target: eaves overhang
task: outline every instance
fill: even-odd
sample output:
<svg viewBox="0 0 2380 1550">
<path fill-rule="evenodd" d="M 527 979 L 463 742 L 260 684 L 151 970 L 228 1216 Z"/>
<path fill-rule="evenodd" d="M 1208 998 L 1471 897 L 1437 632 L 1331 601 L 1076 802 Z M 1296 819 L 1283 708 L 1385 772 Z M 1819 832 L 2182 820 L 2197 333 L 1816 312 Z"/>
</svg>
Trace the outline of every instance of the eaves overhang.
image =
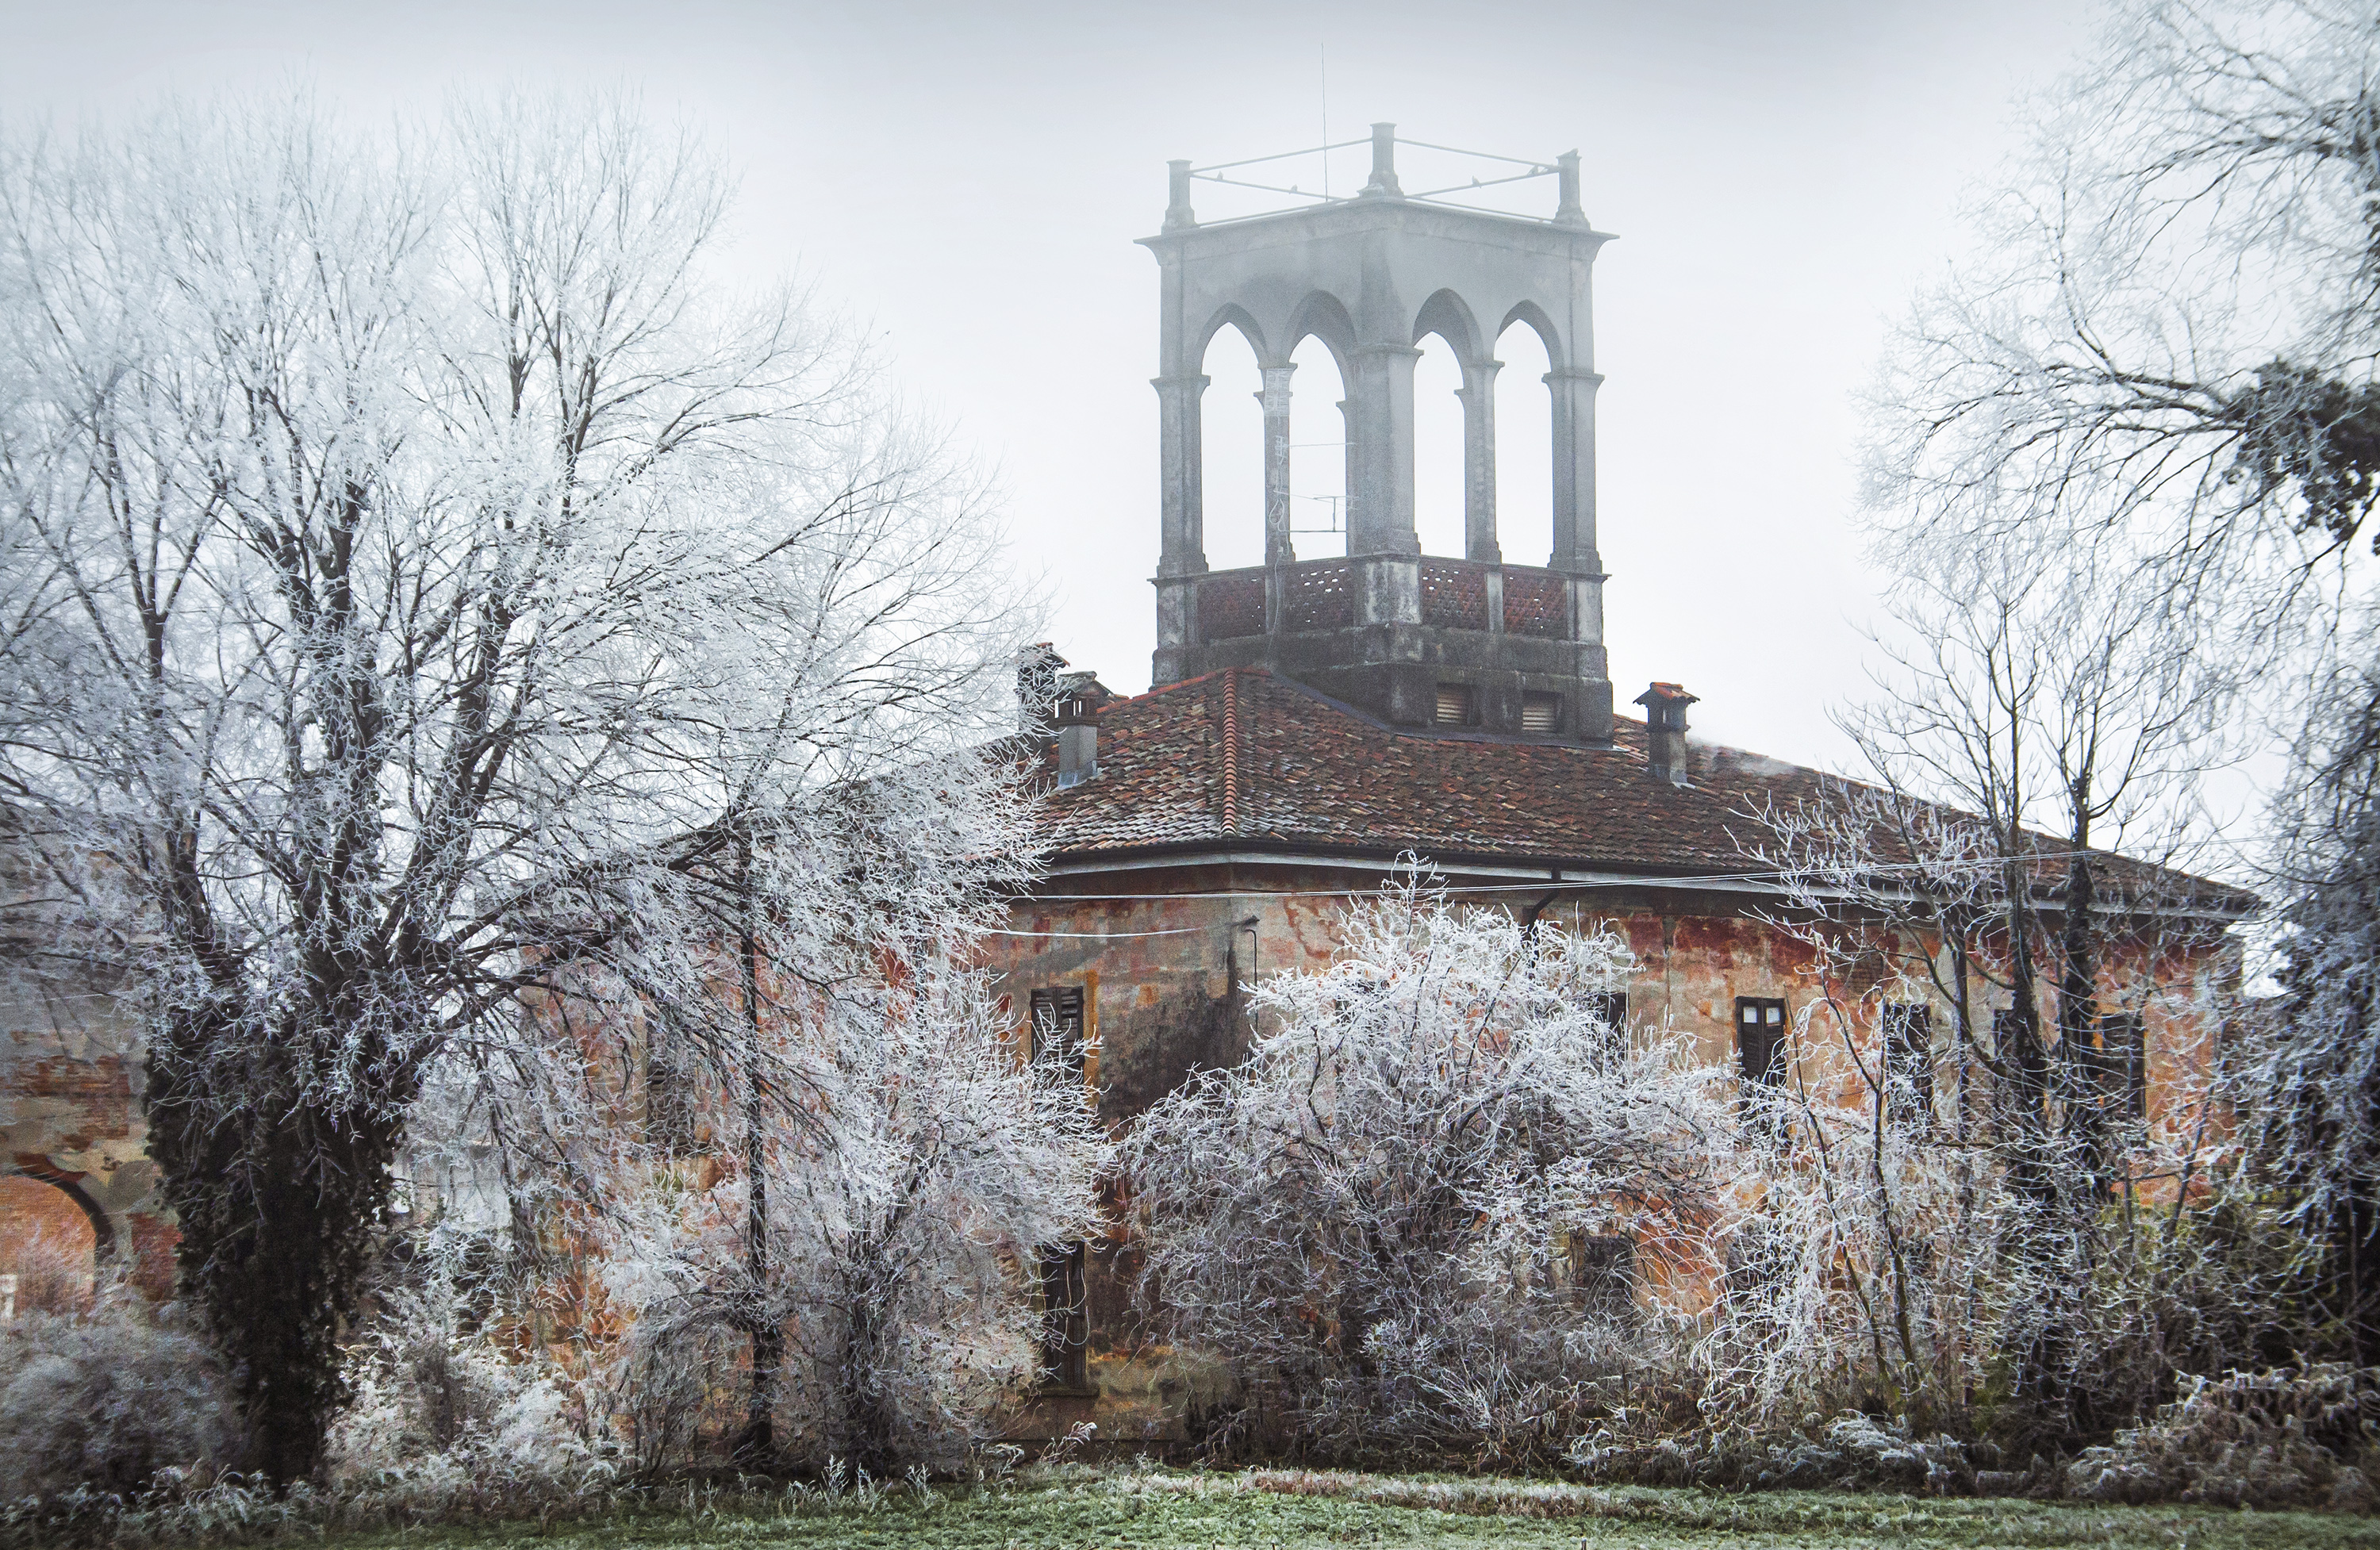
<svg viewBox="0 0 2380 1550">
<path fill-rule="evenodd" d="M 1463 879 L 1497 884 L 1532 883 L 1569 890 L 1636 889 L 1672 892 L 1724 893 L 1781 901 L 1777 872 L 1747 864 L 1736 868 L 1630 866 L 1601 858 L 1460 852 L 1425 854 L 1410 847 L 1330 846 L 1238 837 L 1151 843 L 1137 846 L 1052 852 L 1042 871 L 1045 878 L 1079 878 L 1216 866 L 1273 870 L 1331 870 L 1386 875 L 1409 857 L 1417 858 L 1459 890 Z M 2143 917 L 2232 925 L 2252 918 L 2263 905 L 2250 894 L 2229 892 L 2204 901 L 2144 907 L 2119 900 L 2101 899 L 2092 912 L 2109 918 Z M 1869 889 L 1864 896 L 1886 903 L 1920 904 L 1925 897 L 1912 890 Z M 2060 908 L 2055 896 L 2037 900 L 2034 908 L 2046 916 L 2056 917 Z M 1848 890 L 1811 890 L 1819 898 L 1852 901 Z"/>
</svg>

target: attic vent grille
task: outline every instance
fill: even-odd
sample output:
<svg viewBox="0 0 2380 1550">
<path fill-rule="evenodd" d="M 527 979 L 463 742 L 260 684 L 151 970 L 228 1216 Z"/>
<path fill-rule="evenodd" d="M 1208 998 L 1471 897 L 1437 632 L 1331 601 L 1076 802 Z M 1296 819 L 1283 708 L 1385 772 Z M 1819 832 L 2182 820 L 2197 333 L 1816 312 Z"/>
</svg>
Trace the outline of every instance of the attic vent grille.
<svg viewBox="0 0 2380 1550">
<path fill-rule="evenodd" d="M 1469 725 L 1473 719 L 1472 689 L 1469 685 L 1460 684 L 1439 684 L 1436 695 L 1436 723 L 1441 725 Z"/>
<path fill-rule="evenodd" d="M 1531 691 L 1524 693 L 1522 712 L 1522 732 L 1531 734 L 1552 735 L 1560 730 L 1561 697 L 1559 694 Z"/>
</svg>

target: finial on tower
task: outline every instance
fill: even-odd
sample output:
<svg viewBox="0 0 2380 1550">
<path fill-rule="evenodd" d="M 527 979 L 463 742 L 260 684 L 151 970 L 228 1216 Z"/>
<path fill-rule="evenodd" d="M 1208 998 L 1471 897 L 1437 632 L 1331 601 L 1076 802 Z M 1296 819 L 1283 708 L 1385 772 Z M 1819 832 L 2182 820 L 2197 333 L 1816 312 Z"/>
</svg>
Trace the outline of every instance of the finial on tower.
<svg viewBox="0 0 2380 1550">
<path fill-rule="evenodd" d="M 1197 224 L 1191 202 L 1192 163 L 1187 160 L 1169 160 L 1169 202 L 1162 229 L 1168 232 L 1189 228 Z"/>
<path fill-rule="evenodd" d="M 1583 226 L 1587 224 L 1580 196 L 1580 173 L 1579 153 L 1573 150 L 1557 157 L 1559 178 L 1559 201 L 1555 219 L 1558 223 Z"/>
<path fill-rule="evenodd" d="M 1370 179 L 1360 191 L 1359 197 L 1402 199 L 1403 194 L 1394 170 L 1394 123 L 1377 123 L 1371 126 L 1372 164 Z"/>
</svg>

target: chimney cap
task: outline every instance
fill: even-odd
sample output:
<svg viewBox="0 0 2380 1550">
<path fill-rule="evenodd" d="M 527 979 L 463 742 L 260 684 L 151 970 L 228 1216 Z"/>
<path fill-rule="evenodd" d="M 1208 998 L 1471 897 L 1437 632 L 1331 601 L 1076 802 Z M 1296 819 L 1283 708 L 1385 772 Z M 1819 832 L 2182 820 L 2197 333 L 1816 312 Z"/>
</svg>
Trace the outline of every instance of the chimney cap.
<svg viewBox="0 0 2380 1550">
<path fill-rule="evenodd" d="M 1074 671 L 1059 674 L 1056 680 L 1054 700 L 1054 721 L 1058 725 L 1075 724 L 1095 720 L 1105 704 L 1117 696 L 1102 684 L 1092 671 Z"/>
<path fill-rule="evenodd" d="M 1699 697 L 1690 693 L 1678 684 L 1654 681 L 1645 693 L 1635 697 L 1632 703 L 1650 707 L 1658 705 L 1682 705 L 1699 702 Z"/>
</svg>

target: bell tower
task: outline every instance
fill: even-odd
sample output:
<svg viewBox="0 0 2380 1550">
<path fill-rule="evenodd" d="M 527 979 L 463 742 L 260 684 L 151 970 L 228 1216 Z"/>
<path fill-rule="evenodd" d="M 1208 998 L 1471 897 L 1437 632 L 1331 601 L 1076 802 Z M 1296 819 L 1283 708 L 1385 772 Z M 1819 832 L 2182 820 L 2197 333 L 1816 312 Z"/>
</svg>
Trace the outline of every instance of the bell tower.
<svg viewBox="0 0 2380 1550">
<path fill-rule="evenodd" d="M 1577 153 L 1538 164 L 1498 181 L 1556 177 L 1558 208 L 1542 220 L 1446 202 L 1467 187 L 1406 194 L 1395 166 L 1393 125 L 1371 127 L 1371 177 L 1357 194 L 1270 214 L 1199 224 L 1190 200 L 1197 178 L 1248 185 L 1247 178 L 1173 162 L 1162 233 L 1142 240 L 1160 263 L 1161 539 L 1154 682 L 1168 684 L 1226 667 L 1262 665 L 1396 724 L 1589 742 L 1609 740 L 1613 705 L 1602 634 L 1602 569 L 1596 537 L 1592 264 L 1608 235 L 1592 229 L 1580 206 Z M 1201 491 L 1203 362 L 1210 338 L 1226 325 L 1241 330 L 1258 360 L 1263 388 L 1265 563 L 1242 570 L 1210 571 L 1205 559 Z M 1552 425 L 1552 550 L 1541 563 L 1508 563 L 1498 539 L 1495 488 L 1494 343 L 1516 321 L 1533 329 L 1545 344 Z M 1300 562 L 1292 539 L 1289 418 L 1293 351 L 1310 335 L 1330 348 L 1346 389 L 1346 555 Z M 1461 363 L 1464 418 L 1464 555 L 1423 556 L 1415 523 L 1414 380 L 1420 342 L 1437 333 Z"/>
</svg>

